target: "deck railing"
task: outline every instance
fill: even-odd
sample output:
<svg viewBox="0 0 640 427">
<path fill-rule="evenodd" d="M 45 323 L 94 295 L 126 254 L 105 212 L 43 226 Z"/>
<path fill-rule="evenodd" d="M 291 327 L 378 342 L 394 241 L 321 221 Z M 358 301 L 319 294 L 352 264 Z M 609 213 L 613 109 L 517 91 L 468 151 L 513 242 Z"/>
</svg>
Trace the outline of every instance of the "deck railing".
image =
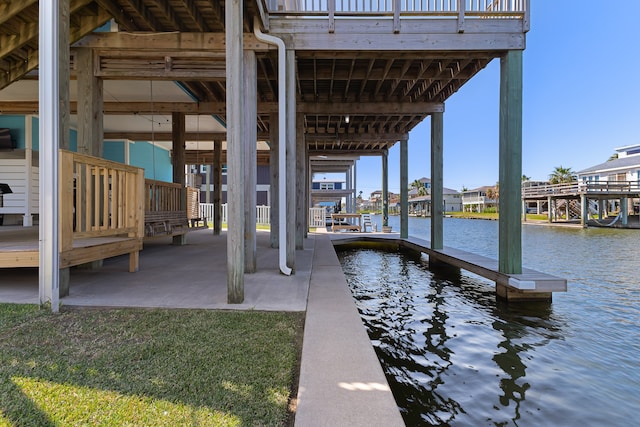
<svg viewBox="0 0 640 427">
<path fill-rule="evenodd" d="M 636 194 L 640 193 L 640 183 L 637 181 L 600 181 L 598 182 L 577 182 L 557 184 L 548 184 L 522 188 L 522 197 L 527 198 L 549 196 L 563 195 L 583 193 L 589 194 L 608 193 L 614 193 L 618 194 L 623 193 Z"/>
<path fill-rule="evenodd" d="M 179 184 L 147 179 L 145 181 L 145 191 L 144 208 L 145 212 L 183 211 L 186 211 L 182 201 L 183 193 L 182 194 L 183 185 Z"/>
<path fill-rule="evenodd" d="M 440 16 L 456 16 L 460 13 L 470 16 L 503 16 L 522 17 L 528 12 L 530 0 L 265 0 L 270 15 L 328 15 L 332 13 L 339 16 L 393 15 L 396 11 L 402 14 L 413 14 Z"/>
<path fill-rule="evenodd" d="M 60 164 L 60 233 L 61 251 L 72 249 L 73 239 L 88 237 L 127 236 L 141 239 L 144 232 L 142 195 L 144 178 L 142 169 L 103 159 L 62 150 L 60 150 L 59 160 Z"/>
</svg>

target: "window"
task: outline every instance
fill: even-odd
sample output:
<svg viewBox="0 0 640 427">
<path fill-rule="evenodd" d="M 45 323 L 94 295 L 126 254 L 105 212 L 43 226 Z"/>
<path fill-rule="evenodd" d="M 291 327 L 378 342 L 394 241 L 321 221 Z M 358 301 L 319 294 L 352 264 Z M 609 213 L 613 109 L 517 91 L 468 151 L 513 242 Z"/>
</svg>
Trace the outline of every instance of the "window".
<svg viewBox="0 0 640 427">
<path fill-rule="evenodd" d="M 334 183 L 322 182 L 320 184 L 320 190 L 333 190 L 334 188 Z"/>
</svg>

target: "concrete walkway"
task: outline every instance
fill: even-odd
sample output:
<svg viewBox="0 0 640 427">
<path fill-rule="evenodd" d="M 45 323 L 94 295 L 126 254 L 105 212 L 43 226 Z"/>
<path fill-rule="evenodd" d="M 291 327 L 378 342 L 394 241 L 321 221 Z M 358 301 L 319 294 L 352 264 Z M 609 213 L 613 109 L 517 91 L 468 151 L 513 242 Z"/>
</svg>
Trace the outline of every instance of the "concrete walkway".
<svg viewBox="0 0 640 427">
<path fill-rule="evenodd" d="M 128 256 L 106 259 L 102 268 L 93 270 L 72 269 L 70 295 L 61 299 L 62 305 L 73 306 L 186 308 L 291 311 L 306 311 L 306 317 L 299 386 L 296 426 L 400 426 L 404 424 L 357 311 L 329 237 L 325 234 L 310 234 L 302 250 L 296 251 L 296 273 L 289 277 L 280 274 L 278 268 L 278 251 L 269 247 L 269 232 L 257 232 L 257 273 L 245 275 L 245 300 L 243 304 L 231 305 L 226 303 L 226 235 L 213 236 L 211 230 L 189 232 L 187 246 L 172 246 L 168 238 L 146 241 L 140 256 L 140 272 L 128 273 Z M 0 273 L 0 302 L 38 304 L 38 269 L 2 269 Z"/>
</svg>

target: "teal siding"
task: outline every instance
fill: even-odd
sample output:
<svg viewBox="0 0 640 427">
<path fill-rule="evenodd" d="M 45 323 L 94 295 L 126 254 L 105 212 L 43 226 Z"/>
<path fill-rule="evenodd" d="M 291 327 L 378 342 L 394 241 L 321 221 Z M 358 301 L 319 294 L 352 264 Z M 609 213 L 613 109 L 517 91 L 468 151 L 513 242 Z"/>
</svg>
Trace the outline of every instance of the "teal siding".
<svg viewBox="0 0 640 427">
<path fill-rule="evenodd" d="M 145 172 L 145 178 L 169 182 L 172 182 L 173 177 L 171 161 L 169 151 L 151 144 L 143 141 L 130 144 L 130 164 L 139 167 L 144 168 Z"/>
<path fill-rule="evenodd" d="M 39 151 L 39 118 L 37 117 L 32 117 L 32 146 L 33 150 Z"/>
<path fill-rule="evenodd" d="M 116 162 L 125 163 L 125 141 L 105 141 L 103 147 L 103 154 L 104 158 Z"/>
<path fill-rule="evenodd" d="M 25 149 L 25 123 L 24 116 L 8 115 L 0 115 L 0 128 L 9 128 L 12 138 L 16 144 L 16 148 L 21 149 Z"/>
</svg>

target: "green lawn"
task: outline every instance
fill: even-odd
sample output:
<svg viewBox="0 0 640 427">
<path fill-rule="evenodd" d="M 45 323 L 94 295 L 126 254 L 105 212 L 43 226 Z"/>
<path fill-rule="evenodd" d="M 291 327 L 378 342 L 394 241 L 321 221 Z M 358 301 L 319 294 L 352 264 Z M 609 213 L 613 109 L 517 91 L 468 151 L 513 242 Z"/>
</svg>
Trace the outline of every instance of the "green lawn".
<svg viewBox="0 0 640 427">
<path fill-rule="evenodd" d="M 118 426 L 283 426 L 291 422 L 288 409 L 291 390 L 296 388 L 297 375 L 303 319 L 303 313 L 242 312 L 196 310 L 64 309 L 57 315 L 33 306 L 0 304 L 0 426 L 84 426 L 89 425 Z"/>
</svg>

